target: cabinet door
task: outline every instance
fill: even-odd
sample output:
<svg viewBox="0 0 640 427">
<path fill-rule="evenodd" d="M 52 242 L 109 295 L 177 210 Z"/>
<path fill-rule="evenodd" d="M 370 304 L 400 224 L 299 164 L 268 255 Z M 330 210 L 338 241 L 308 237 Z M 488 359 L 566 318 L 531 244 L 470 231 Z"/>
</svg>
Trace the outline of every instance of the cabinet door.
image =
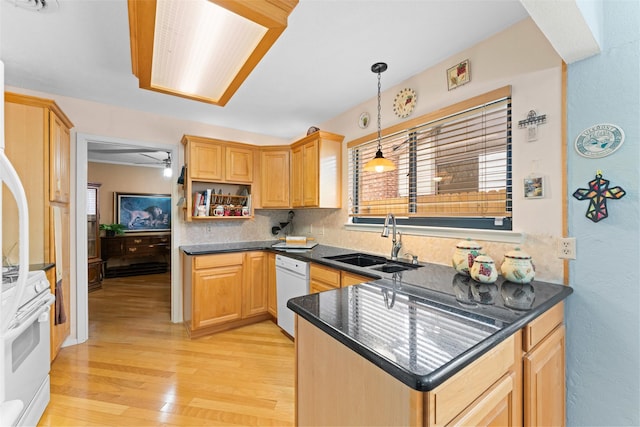
<svg viewBox="0 0 640 427">
<path fill-rule="evenodd" d="M 192 180 L 224 180 L 224 146 L 210 142 L 190 141 L 189 144 L 190 149 L 189 156 L 189 163 L 188 167 L 191 169 L 188 173 Z"/>
<path fill-rule="evenodd" d="M 324 282 L 319 281 L 311 279 L 310 282 L 310 292 L 311 294 L 331 290 L 337 289 L 336 287 L 331 285 Z"/>
<path fill-rule="evenodd" d="M 49 111 L 50 143 L 50 200 L 54 202 L 65 203 L 69 203 L 70 197 L 70 131 L 64 123 L 54 112 Z"/>
<path fill-rule="evenodd" d="M 524 356 L 524 426 L 565 426 L 565 328 L 561 324 L 544 340 L 534 349 Z"/>
<path fill-rule="evenodd" d="M 263 151 L 261 154 L 261 162 L 260 166 L 261 174 L 261 204 L 263 208 L 285 208 L 289 206 L 290 168 L 290 155 L 289 150 L 279 150 L 277 151 Z"/>
<path fill-rule="evenodd" d="M 225 148 L 226 152 L 226 171 L 225 176 L 227 181 L 252 183 L 253 179 L 253 157 L 254 153 L 253 150 L 229 146 Z"/>
<path fill-rule="evenodd" d="M 345 287 L 366 282 L 373 280 L 375 280 L 368 277 L 355 274 L 344 271 L 341 272 L 341 287 Z"/>
<path fill-rule="evenodd" d="M 319 205 L 319 141 L 317 140 L 303 145 L 303 187 L 302 192 L 303 202 L 303 206 L 308 207 L 315 207 Z"/>
<path fill-rule="evenodd" d="M 292 207 L 303 207 L 303 183 L 304 179 L 303 174 L 303 146 L 297 146 L 292 149 L 291 154 L 291 164 L 290 195 Z"/>
<path fill-rule="evenodd" d="M 267 258 L 268 282 L 268 312 L 275 318 L 277 318 L 277 294 L 276 275 L 275 254 L 271 253 L 268 253 Z"/>
<path fill-rule="evenodd" d="M 224 323 L 229 321 L 241 319 L 242 311 L 242 290 L 243 270 L 242 265 L 230 265 L 198 270 L 195 273 L 193 286 L 192 307 L 192 330 L 200 328 Z"/>
<path fill-rule="evenodd" d="M 245 254 L 245 273 L 243 298 L 243 318 L 249 317 L 266 313 L 268 310 L 267 306 L 268 302 L 268 284 L 267 261 L 266 253 L 262 252 L 249 252 Z"/>
</svg>

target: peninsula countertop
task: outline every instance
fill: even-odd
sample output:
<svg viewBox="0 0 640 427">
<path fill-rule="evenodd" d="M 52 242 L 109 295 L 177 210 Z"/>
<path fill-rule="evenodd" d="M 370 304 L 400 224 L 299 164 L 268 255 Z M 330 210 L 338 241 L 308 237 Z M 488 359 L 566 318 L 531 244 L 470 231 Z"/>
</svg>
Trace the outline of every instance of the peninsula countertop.
<svg viewBox="0 0 640 427">
<path fill-rule="evenodd" d="M 495 284 L 482 284 L 457 273 L 452 267 L 420 262 L 420 268 L 394 273 L 385 273 L 366 267 L 358 267 L 331 260 L 326 257 L 358 252 L 350 249 L 319 245 L 311 250 L 282 254 L 304 261 L 318 263 L 370 277 L 370 282 L 325 292 L 307 295 L 289 300 L 287 306 L 303 318 L 407 385 L 419 391 L 431 390 L 567 297 L 574 290 L 567 286 L 537 281 L 525 285 L 506 281 L 500 276 Z M 256 250 L 269 250 L 280 253 L 271 247 L 276 241 L 226 243 L 180 247 L 187 255 L 197 255 Z"/>
</svg>

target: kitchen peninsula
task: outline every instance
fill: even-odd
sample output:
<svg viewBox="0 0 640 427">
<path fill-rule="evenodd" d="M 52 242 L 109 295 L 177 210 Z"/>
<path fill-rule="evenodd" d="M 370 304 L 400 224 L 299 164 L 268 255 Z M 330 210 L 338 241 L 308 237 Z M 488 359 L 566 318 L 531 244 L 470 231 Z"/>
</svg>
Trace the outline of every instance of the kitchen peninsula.
<svg viewBox="0 0 640 427">
<path fill-rule="evenodd" d="M 334 258 L 354 252 L 345 249 L 320 245 L 311 251 L 286 254 L 291 257 L 369 277 L 371 281 L 356 285 L 294 298 L 287 304 L 296 313 L 297 425 L 488 425 L 495 421 L 502 425 L 542 425 L 564 423 L 564 349 L 563 300 L 573 292 L 570 287 L 535 281 L 524 286 L 500 280 L 494 284 L 480 284 L 458 274 L 451 267 L 426 263 L 398 273 L 387 273 L 369 268 L 345 264 Z M 272 251 L 271 242 L 249 242 L 245 243 L 189 246 L 181 248 L 184 254 L 194 256 L 247 251 Z"/>
</svg>

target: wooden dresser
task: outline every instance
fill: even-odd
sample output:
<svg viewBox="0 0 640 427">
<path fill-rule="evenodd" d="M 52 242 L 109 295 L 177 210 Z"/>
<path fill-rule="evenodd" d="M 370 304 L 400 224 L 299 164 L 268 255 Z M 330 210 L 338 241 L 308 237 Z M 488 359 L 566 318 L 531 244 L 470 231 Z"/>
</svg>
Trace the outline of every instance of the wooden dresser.
<svg viewBox="0 0 640 427">
<path fill-rule="evenodd" d="M 105 237 L 101 237 L 101 256 L 104 262 L 104 273 L 106 278 L 159 273 L 165 273 L 169 268 L 171 235 L 167 234 L 160 235 L 144 235 Z"/>
</svg>

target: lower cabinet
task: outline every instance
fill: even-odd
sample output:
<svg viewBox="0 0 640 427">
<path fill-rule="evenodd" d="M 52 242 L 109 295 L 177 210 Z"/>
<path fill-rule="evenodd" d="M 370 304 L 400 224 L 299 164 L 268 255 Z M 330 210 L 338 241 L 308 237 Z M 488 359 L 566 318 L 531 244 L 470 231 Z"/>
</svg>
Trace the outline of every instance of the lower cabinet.
<svg viewBox="0 0 640 427">
<path fill-rule="evenodd" d="M 566 421 L 565 392 L 566 388 L 565 379 L 565 328 L 562 323 L 563 315 L 562 304 L 560 304 L 533 322 L 525 328 L 525 337 L 532 338 L 528 342 L 525 338 L 523 362 L 524 382 L 524 426 L 565 426 Z"/>
<path fill-rule="evenodd" d="M 560 303 L 431 391 L 423 392 L 413 390 L 297 315 L 296 358 L 297 367 L 296 382 L 296 425 L 394 425 L 419 426 L 565 426 L 565 328 L 563 324 L 563 304 Z"/>
<path fill-rule="evenodd" d="M 270 252 L 267 254 L 268 290 L 268 311 L 274 319 L 277 319 L 277 296 L 276 273 L 275 254 Z"/>
<path fill-rule="evenodd" d="M 184 323 L 189 334 L 193 338 L 224 330 L 241 326 L 270 318 L 267 307 L 266 255 L 262 252 L 241 252 L 223 254 L 191 256 L 182 253 L 183 289 L 183 303 Z"/>
<path fill-rule="evenodd" d="M 339 288 L 361 283 L 366 282 L 373 279 L 368 277 L 336 269 L 326 266 L 314 263 L 311 263 L 310 268 L 310 293 L 315 293 Z"/>
</svg>

